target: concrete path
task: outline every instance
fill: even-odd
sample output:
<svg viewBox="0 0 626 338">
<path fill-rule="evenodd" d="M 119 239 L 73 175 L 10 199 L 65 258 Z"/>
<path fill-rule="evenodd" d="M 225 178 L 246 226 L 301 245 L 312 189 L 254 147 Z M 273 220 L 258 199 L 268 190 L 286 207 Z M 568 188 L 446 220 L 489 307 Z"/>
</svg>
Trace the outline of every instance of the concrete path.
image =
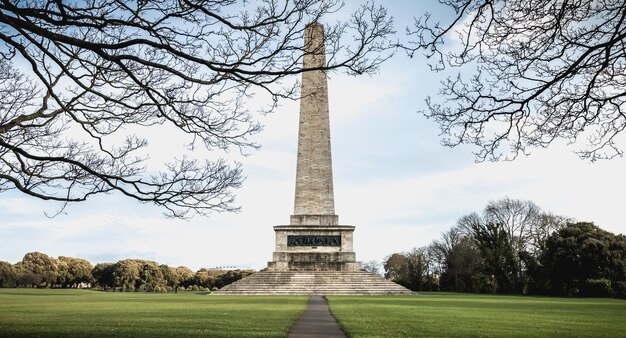
<svg viewBox="0 0 626 338">
<path fill-rule="evenodd" d="M 308 307 L 301 317 L 297 320 L 294 326 L 288 336 L 290 338 L 303 338 L 326 337 L 347 337 L 340 327 L 335 319 L 330 312 L 325 297 L 315 295 L 310 297 L 309 303 Z"/>
</svg>

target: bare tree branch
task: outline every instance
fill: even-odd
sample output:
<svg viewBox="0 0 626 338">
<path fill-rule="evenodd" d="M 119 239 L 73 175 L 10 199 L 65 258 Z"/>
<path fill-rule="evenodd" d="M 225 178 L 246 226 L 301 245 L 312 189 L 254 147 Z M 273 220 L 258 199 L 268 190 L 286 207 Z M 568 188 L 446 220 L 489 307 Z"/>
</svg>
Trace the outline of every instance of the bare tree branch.
<svg viewBox="0 0 626 338">
<path fill-rule="evenodd" d="M 231 0 L 167 0 L 145 1 L 97 0 L 73 2 L 49 0 L 0 1 L 0 191 L 15 189 L 40 199 L 58 201 L 63 204 L 83 201 L 93 195 L 104 193 L 120 193 L 141 202 L 160 205 L 169 217 L 185 217 L 212 212 L 235 211 L 233 189 L 242 185 L 242 165 L 221 160 L 204 161 L 182 156 L 165 163 L 162 170 L 147 167 L 147 137 L 141 133 L 144 127 L 167 126 L 191 137 L 190 150 L 200 146 L 210 150 L 245 150 L 259 148 L 249 137 L 262 129 L 250 109 L 249 99 L 259 92 L 270 95 L 273 109 L 281 99 L 297 99 L 299 94 L 294 83 L 294 75 L 313 70 L 343 70 L 353 74 L 371 73 L 393 53 L 387 37 L 393 32 L 392 23 L 385 10 L 370 3 L 363 6 L 346 21 L 334 23 L 326 27 L 327 65 L 314 69 L 302 68 L 302 36 L 306 24 L 320 20 L 342 7 L 337 1 L 295 0 L 291 1 L 261 0 L 241 4 Z M 254 107 L 266 113 L 266 107 Z"/>
<path fill-rule="evenodd" d="M 559 1 L 439 0 L 441 4 L 453 9 L 456 13 L 450 24 L 431 23 L 429 14 L 417 19 L 409 34 L 417 39 L 403 46 L 411 56 L 418 51 L 424 51 L 427 57 L 436 57 L 430 67 L 438 71 L 448 67 L 460 67 L 463 75 L 443 81 L 440 93 L 442 98 L 427 98 L 424 115 L 435 120 L 440 126 L 445 145 L 474 144 L 478 149 L 475 154 L 478 160 L 513 159 L 521 153 L 526 154 L 533 148 L 549 146 L 555 139 L 563 139 L 573 143 L 584 137 L 587 143 L 578 153 L 580 157 L 592 161 L 623 155 L 623 150 L 616 142 L 626 127 L 626 5 L 621 0 L 605 0 Z M 456 34 L 460 45 L 458 49 L 446 49 L 445 45 Z M 466 76 L 472 69 L 477 69 L 473 76 Z"/>
</svg>

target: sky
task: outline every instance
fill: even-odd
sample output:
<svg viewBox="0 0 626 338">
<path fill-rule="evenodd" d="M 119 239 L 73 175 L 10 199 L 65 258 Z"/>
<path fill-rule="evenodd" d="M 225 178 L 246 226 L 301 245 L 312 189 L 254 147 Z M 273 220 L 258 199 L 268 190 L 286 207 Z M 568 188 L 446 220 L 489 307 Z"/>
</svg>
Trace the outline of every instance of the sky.
<svg viewBox="0 0 626 338">
<path fill-rule="evenodd" d="M 441 146 L 438 126 L 418 113 L 428 95 L 437 96 L 437 86 L 444 76 L 430 71 L 424 57 L 409 58 L 400 53 L 382 66 L 377 75 L 354 77 L 341 74 L 331 74 L 328 84 L 334 180 L 335 208 L 341 224 L 357 226 L 353 238 L 358 261 L 383 260 L 385 256 L 428 244 L 454 225 L 458 218 L 472 212 L 480 212 L 488 202 L 506 197 L 533 201 L 545 211 L 583 221 L 591 221 L 609 231 L 626 234 L 622 213 L 623 195 L 626 190 L 626 159 L 620 158 L 592 163 L 579 159 L 574 152 L 577 148 L 558 141 L 547 149 L 534 150 L 530 156 L 522 156 L 513 161 L 476 163 L 470 146 L 451 148 Z M 271 260 L 274 244 L 273 226 L 288 224 L 293 208 L 297 147 L 298 103 L 287 101 L 273 114 L 258 117 L 266 128 L 254 140 L 263 146 L 242 159 L 247 180 L 235 193 L 242 212 L 216 214 L 184 220 L 166 219 L 159 208 L 116 195 L 99 196 L 67 208 L 64 214 L 49 219 L 44 213 L 53 214 L 59 207 L 15 192 L 0 193 L 0 260 L 16 263 L 28 252 L 39 251 L 55 257 L 68 256 L 86 258 L 94 264 L 128 258 L 149 259 L 173 266 L 183 265 L 192 268 L 230 266 L 261 269 Z M 389 2 L 380 2 L 387 7 L 399 32 L 426 9 L 420 2 Z M 175 140 L 161 138 L 151 145 L 157 148 L 178 147 Z M 353 2 L 336 15 L 350 12 Z"/>
</svg>

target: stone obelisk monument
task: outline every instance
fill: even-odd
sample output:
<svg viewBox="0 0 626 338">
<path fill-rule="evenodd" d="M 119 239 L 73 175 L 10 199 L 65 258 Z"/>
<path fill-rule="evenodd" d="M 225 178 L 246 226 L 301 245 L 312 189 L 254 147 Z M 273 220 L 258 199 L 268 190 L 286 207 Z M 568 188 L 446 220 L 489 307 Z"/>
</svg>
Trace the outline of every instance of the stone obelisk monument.
<svg viewBox="0 0 626 338">
<path fill-rule="evenodd" d="M 335 213 L 334 202 L 328 102 L 327 76 L 324 70 L 314 70 L 303 73 L 302 80 L 297 162 L 294 213 L 290 218 L 290 225 L 275 226 L 276 246 L 272 261 L 268 265 L 269 271 L 358 271 L 361 265 L 355 261 L 355 254 L 352 248 L 354 226 L 338 225 L 338 217 Z M 323 25 L 314 23 L 307 26 L 304 35 L 304 54 L 303 65 L 305 69 L 320 69 L 326 66 Z"/>
<path fill-rule="evenodd" d="M 325 72 L 320 69 L 302 74 L 300 114 L 294 214 L 291 218 L 291 225 L 305 224 L 310 225 L 337 225 L 337 219 L 334 208 L 332 166 L 330 136 L 327 79 Z M 303 68 L 320 68 L 325 66 L 325 55 L 323 26 L 319 24 L 310 24 L 305 33 Z"/>
<path fill-rule="evenodd" d="M 302 74 L 302 82 L 294 212 L 290 219 L 290 225 L 275 225 L 275 250 L 266 270 L 257 272 L 219 290 L 213 294 L 365 294 L 412 295 L 412 291 L 372 273 L 363 272 L 352 248 L 354 226 L 340 225 L 334 207 L 332 167 L 330 137 L 327 80 L 326 73 L 322 69 L 325 65 L 324 33 L 322 24 L 312 23 L 306 27 L 304 34 L 304 69 L 310 69 Z"/>
</svg>

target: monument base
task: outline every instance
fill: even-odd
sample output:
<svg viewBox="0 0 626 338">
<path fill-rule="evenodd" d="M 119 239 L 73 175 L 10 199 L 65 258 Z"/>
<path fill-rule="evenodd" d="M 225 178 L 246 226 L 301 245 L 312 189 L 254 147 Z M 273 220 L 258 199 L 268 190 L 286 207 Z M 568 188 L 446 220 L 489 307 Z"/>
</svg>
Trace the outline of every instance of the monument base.
<svg viewBox="0 0 626 338">
<path fill-rule="evenodd" d="M 276 237 L 276 250 L 273 254 L 273 261 L 269 262 L 266 271 L 257 272 L 211 293 L 215 295 L 414 295 L 414 292 L 380 276 L 363 271 L 352 248 L 354 227 L 338 225 L 331 226 L 309 225 L 274 226 Z"/>
<path fill-rule="evenodd" d="M 260 271 L 226 286 L 210 294 L 215 295 L 413 295 L 416 293 L 378 275 L 363 271 L 354 272 L 336 271 L 310 271 L 306 272 L 286 271 Z"/>
<path fill-rule="evenodd" d="M 273 261 L 268 262 L 267 271 L 342 271 L 353 272 L 361 270 L 361 264 L 356 261 L 356 253 L 352 250 L 354 226 L 342 225 L 327 226 L 311 225 L 280 225 L 274 227 L 276 238 L 276 250 L 273 254 Z"/>
</svg>

